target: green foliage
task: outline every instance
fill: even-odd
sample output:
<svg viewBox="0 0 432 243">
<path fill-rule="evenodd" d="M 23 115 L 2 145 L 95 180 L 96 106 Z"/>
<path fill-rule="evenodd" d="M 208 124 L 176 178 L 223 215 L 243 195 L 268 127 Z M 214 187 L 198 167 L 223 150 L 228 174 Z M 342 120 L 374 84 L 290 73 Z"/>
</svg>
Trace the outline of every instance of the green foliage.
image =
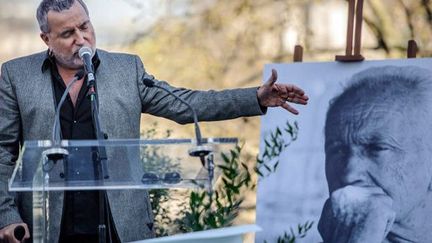
<svg viewBox="0 0 432 243">
<path fill-rule="evenodd" d="M 284 232 L 284 234 L 283 235 L 278 237 L 277 242 L 278 243 L 295 243 L 297 239 L 302 238 L 304 238 L 309 230 L 311 229 L 314 223 L 312 222 L 307 221 L 304 225 L 300 224 L 297 226 L 297 231 L 295 232 L 293 228 L 292 229 L 291 227 L 289 232 Z M 264 243 L 267 243 L 267 241 L 264 241 Z"/>
<path fill-rule="evenodd" d="M 264 139 L 264 146 L 263 153 L 256 158 L 257 164 L 254 170 L 260 177 L 265 177 L 275 172 L 279 164 L 279 156 L 291 143 L 297 139 L 298 135 L 298 125 L 296 121 L 292 126 L 287 120 L 284 128 L 280 129 L 278 126 L 274 131 L 270 133 L 270 136 Z"/>
<path fill-rule="evenodd" d="M 166 203 L 172 199 L 169 193 L 169 189 L 153 189 L 149 191 L 151 205 L 154 216 L 155 224 L 154 226 L 155 230 L 155 234 L 159 236 L 168 236 L 169 232 L 166 226 L 173 224 L 173 219 L 169 216 L 170 210 L 162 205 L 168 204 Z"/>
<path fill-rule="evenodd" d="M 180 219 L 176 220 L 182 232 L 187 232 L 204 230 L 223 227 L 232 225 L 233 221 L 237 216 L 240 210 L 240 206 L 244 199 L 243 193 L 245 189 L 249 188 L 252 183 L 252 179 L 250 171 L 246 164 L 240 162 L 240 157 L 241 147 L 237 146 L 236 148 L 230 151 L 230 154 L 222 154 L 223 162 L 217 167 L 221 169 L 222 173 L 220 180 L 220 184 L 216 187 L 214 193 L 209 193 L 205 191 L 190 191 L 189 205 L 184 205 L 181 211 L 183 215 Z"/>
<path fill-rule="evenodd" d="M 242 146 L 237 146 L 228 153 L 221 153 L 222 162 L 216 165 L 221 171 L 221 176 L 213 191 L 197 190 L 188 191 L 176 205 L 180 211 L 173 216 L 169 210 L 163 206 L 174 200 L 167 190 L 150 190 L 150 196 L 155 217 L 155 221 L 156 235 L 161 236 L 167 235 L 170 232 L 191 232 L 231 226 L 239 214 L 246 192 L 253 191 L 256 187 L 256 183 L 255 176 L 265 177 L 276 171 L 279 162 L 278 158 L 281 154 L 291 143 L 297 139 L 298 131 L 298 126 L 296 122 L 292 125 L 288 121 L 282 129 L 278 127 L 264 140 L 264 152 L 261 156 L 257 156 L 257 161 L 256 165 L 242 160 L 241 156 Z M 309 229 L 311 229 L 313 222 L 307 222 L 304 224 L 299 224 L 296 231 L 292 228 L 287 232 L 278 238 L 278 243 L 294 243 L 297 239 L 305 237 Z M 151 165 L 154 166 L 171 165 L 171 161 L 163 156 L 160 150 L 148 151 L 144 150 L 142 153 L 147 160 L 161 163 L 163 165 Z M 146 133 L 151 137 L 156 135 L 156 130 L 150 130 Z M 172 230 L 174 224 L 177 228 Z"/>
</svg>

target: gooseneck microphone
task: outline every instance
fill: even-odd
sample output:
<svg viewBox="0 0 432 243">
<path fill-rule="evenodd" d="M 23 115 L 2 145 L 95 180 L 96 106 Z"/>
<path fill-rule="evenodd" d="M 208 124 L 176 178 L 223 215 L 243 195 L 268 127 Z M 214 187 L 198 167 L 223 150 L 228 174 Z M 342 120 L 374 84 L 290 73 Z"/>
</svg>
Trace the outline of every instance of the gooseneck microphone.
<svg viewBox="0 0 432 243">
<path fill-rule="evenodd" d="M 59 103 L 57 105 L 56 109 L 54 122 L 52 132 L 52 147 L 44 152 L 47 156 L 49 160 L 54 161 L 54 162 L 64 158 L 68 155 L 68 151 L 65 149 L 61 148 L 61 143 L 60 145 L 61 140 L 60 117 L 60 111 L 63 104 L 71 88 L 76 81 L 82 79 L 84 75 L 84 72 L 85 71 L 81 70 L 76 73 L 74 77 L 69 83 L 64 91 Z"/>
<path fill-rule="evenodd" d="M 59 144 L 61 139 L 60 126 L 60 111 L 63 104 L 71 88 L 75 82 L 82 79 L 84 75 L 84 71 L 80 69 L 75 75 L 72 81 L 70 81 L 62 95 L 62 96 L 56 108 L 55 117 L 52 134 L 52 139 L 53 143 L 57 145 Z"/>
<path fill-rule="evenodd" d="M 154 76 L 151 75 L 150 74 L 148 78 L 144 73 L 144 77 L 142 79 L 143 83 L 148 87 L 155 87 L 161 89 L 165 91 L 177 99 L 182 103 L 184 104 L 192 111 L 195 128 L 196 141 L 196 147 L 193 148 L 189 150 L 189 155 L 195 157 L 199 157 L 201 158 L 201 162 L 204 166 L 205 164 L 204 157 L 209 154 L 213 150 L 207 146 L 203 146 L 202 143 L 202 139 L 200 130 L 198 122 L 198 118 L 195 109 L 187 102 L 179 96 L 174 93 L 170 90 L 164 87 L 157 84 L 154 80 Z"/>
</svg>

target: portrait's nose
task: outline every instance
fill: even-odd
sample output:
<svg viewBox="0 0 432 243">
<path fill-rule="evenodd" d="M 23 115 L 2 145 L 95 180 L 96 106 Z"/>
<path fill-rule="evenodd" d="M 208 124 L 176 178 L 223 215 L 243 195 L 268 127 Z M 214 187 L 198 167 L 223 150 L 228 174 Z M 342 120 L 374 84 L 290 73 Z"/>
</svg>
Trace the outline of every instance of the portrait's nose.
<svg viewBox="0 0 432 243">
<path fill-rule="evenodd" d="M 342 171 L 341 172 L 341 181 L 344 186 L 349 185 L 364 186 L 368 186 L 367 167 L 368 163 L 367 158 L 364 157 L 359 154 L 354 152 L 349 156 L 346 158 L 345 165 Z"/>
</svg>

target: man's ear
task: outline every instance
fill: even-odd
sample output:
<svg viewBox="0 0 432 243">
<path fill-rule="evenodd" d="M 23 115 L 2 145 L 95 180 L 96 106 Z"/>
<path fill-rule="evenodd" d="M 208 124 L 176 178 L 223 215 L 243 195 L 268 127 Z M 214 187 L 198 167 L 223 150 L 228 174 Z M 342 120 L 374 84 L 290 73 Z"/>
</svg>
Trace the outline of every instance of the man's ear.
<svg viewBox="0 0 432 243">
<path fill-rule="evenodd" d="M 49 37 L 47 33 L 40 33 L 40 36 L 41 38 L 48 47 L 49 47 Z"/>
</svg>

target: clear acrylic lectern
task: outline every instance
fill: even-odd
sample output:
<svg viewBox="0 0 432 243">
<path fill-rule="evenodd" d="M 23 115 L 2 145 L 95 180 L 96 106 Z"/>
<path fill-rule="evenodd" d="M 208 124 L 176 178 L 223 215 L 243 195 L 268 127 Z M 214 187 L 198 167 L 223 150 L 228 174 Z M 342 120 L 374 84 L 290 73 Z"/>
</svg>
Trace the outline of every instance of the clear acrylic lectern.
<svg viewBox="0 0 432 243">
<path fill-rule="evenodd" d="M 213 178 L 217 178 L 218 171 L 214 170 L 221 161 L 221 153 L 227 153 L 237 145 L 237 138 L 209 138 L 202 140 L 201 146 L 211 152 L 202 159 L 190 155 L 191 151 L 196 150 L 196 141 L 188 139 L 138 140 L 63 140 L 60 145 L 54 148 L 65 151 L 66 157 L 54 160 L 48 159 L 47 154 L 53 149 L 51 141 L 25 141 L 12 176 L 9 182 L 9 190 L 13 192 L 33 192 L 33 242 L 47 242 L 49 229 L 49 209 L 48 200 L 51 191 L 82 190 L 119 190 L 165 188 L 211 188 L 214 182 Z M 103 149 L 106 169 L 102 179 L 95 168 L 95 159 L 99 154 Z"/>
</svg>

